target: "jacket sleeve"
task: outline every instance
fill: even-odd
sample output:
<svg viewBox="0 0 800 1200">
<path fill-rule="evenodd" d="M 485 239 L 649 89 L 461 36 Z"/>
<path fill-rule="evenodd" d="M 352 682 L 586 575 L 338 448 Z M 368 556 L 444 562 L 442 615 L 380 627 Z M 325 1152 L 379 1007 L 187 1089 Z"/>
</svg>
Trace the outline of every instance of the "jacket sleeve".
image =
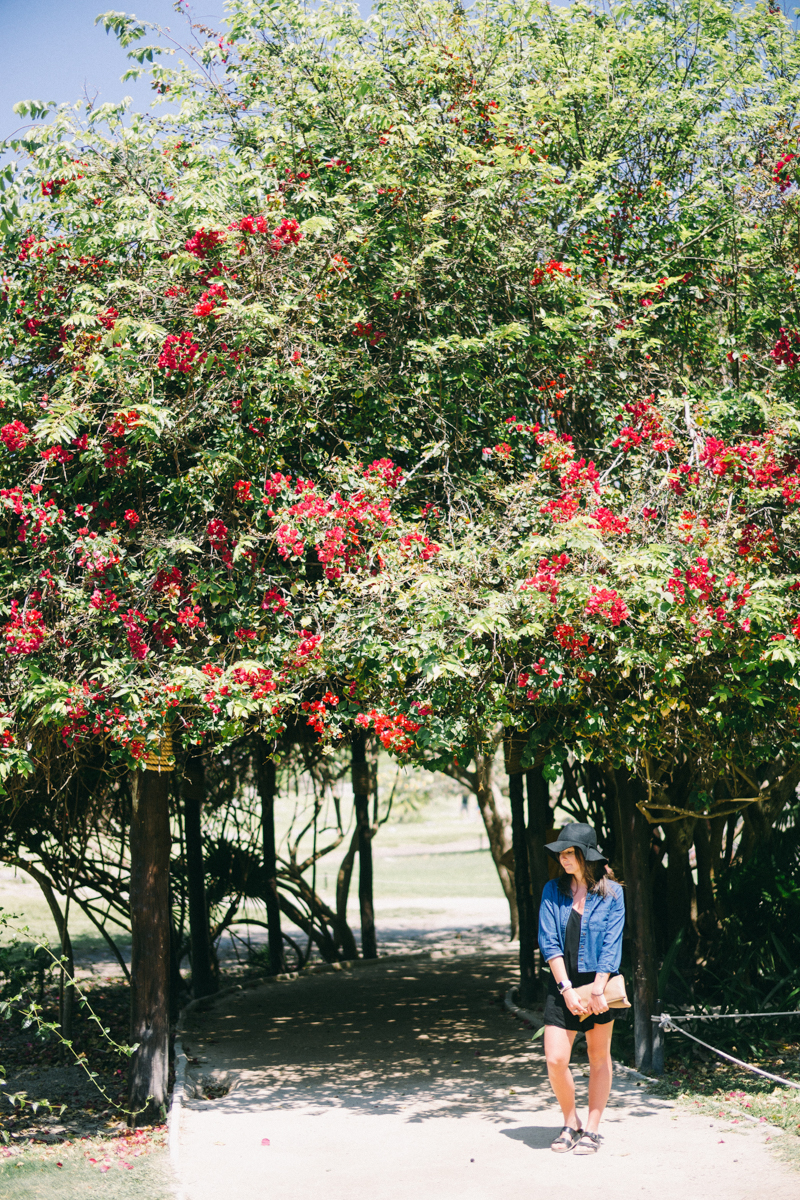
<svg viewBox="0 0 800 1200">
<path fill-rule="evenodd" d="M 539 913 L 538 941 L 540 952 L 544 961 L 563 955 L 563 945 L 561 944 L 560 925 L 558 918 L 558 904 L 555 890 L 554 881 L 548 881 L 543 890 Z"/>
<path fill-rule="evenodd" d="M 617 971 L 620 965 L 623 933 L 625 921 L 625 907 L 624 894 L 622 888 L 616 888 L 614 894 L 608 901 L 610 908 L 606 925 L 603 942 L 598 959 L 597 971 L 608 973 Z"/>
</svg>

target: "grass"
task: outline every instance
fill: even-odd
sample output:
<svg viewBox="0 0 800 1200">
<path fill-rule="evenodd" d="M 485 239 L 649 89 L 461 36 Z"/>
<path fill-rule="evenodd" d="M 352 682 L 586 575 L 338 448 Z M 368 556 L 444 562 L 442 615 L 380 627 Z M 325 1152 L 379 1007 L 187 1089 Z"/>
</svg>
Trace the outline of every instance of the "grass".
<svg viewBox="0 0 800 1200">
<path fill-rule="evenodd" d="M 13 1157 L 0 1160 L 0 1200 L 82 1200 L 95 1196 L 108 1200 L 169 1200 L 174 1196 L 174 1184 L 163 1132 L 147 1139 L 140 1137 L 136 1143 L 126 1138 L 110 1140 L 87 1139 L 74 1144 L 51 1146 L 32 1145 L 16 1151 Z"/>
<path fill-rule="evenodd" d="M 676 1055 L 667 1059 L 662 1079 L 650 1087 L 654 1093 L 671 1099 L 693 1111 L 744 1126 L 757 1122 L 782 1129 L 783 1135 L 768 1135 L 778 1153 L 796 1168 L 800 1170 L 800 1090 L 775 1084 L 709 1055 L 701 1057 L 688 1053 L 682 1057 Z M 769 1045 L 766 1041 L 755 1065 L 800 1083 L 800 1040 Z"/>
</svg>

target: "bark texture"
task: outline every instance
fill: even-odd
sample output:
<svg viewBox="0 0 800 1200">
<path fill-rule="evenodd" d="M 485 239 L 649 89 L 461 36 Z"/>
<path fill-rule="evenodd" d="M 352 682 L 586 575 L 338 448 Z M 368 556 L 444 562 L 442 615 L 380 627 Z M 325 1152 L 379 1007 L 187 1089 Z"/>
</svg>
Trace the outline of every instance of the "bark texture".
<svg viewBox="0 0 800 1200">
<path fill-rule="evenodd" d="M 370 786 L 370 772 L 366 756 L 366 741 L 364 731 L 358 730 L 353 734 L 352 749 L 352 781 L 358 837 L 359 867 L 359 899 L 361 920 L 362 954 L 365 959 L 377 958 L 377 947 L 374 914 L 373 889 L 372 834 L 369 808 Z"/>
<path fill-rule="evenodd" d="M 509 791 L 512 820 L 512 839 L 514 859 L 514 875 L 517 903 L 519 930 L 520 995 L 520 1003 L 524 1006 L 531 1004 L 535 997 L 535 978 L 536 914 L 528 860 L 528 851 L 525 816 L 524 779 L 523 772 L 509 773 Z"/>
<path fill-rule="evenodd" d="M 256 760 L 258 787 L 261 801 L 263 862 L 265 875 L 265 903 L 267 918 L 270 974 L 284 973 L 285 963 L 281 922 L 281 911 L 277 881 L 277 863 L 275 825 L 276 772 L 274 760 L 268 755 L 263 739 L 259 737 L 256 741 Z"/>
<path fill-rule="evenodd" d="M 193 996 L 197 998 L 212 994 L 218 990 L 218 979 L 210 937 L 202 842 L 202 807 L 205 797 L 205 765 L 201 750 L 195 747 L 190 753 L 186 763 L 183 790 L 186 858 Z"/>
<path fill-rule="evenodd" d="M 169 886 L 170 829 L 169 824 L 169 774 L 147 770 L 133 774 L 133 800 L 130 836 L 131 870 L 130 898 L 132 943 L 131 972 L 131 1040 L 139 1045 L 130 1061 L 129 1104 L 133 1114 L 128 1120 L 131 1125 L 149 1124 L 165 1119 L 168 1094 L 170 935 Z"/>
<path fill-rule="evenodd" d="M 653 1070 L 653 1041 L 651 1015 L 656 1012 L 657 990 L 657 964 L 649 867 L 650 830 L 646 819 L 635 805 L 642 785 L 622 766 L 614 771 L 622 838 L 627 925 L 632 941 L 635 1062 L 636 1068 L 645 1073 Z"/>
</svg>

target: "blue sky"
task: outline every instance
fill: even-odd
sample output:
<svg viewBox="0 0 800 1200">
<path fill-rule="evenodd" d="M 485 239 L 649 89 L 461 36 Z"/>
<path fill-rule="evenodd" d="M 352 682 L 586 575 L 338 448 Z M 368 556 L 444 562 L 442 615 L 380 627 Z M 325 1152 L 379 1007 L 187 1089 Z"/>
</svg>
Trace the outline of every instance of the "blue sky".
<svg viewBox="0 0 800 1200">
<path fill-rule="evenodd" d="M 12 106 L 21 100 L 72 102 L 80 98 L 86 88 L 90 94 L 99 93 L 98 102 L 116 101 L 127 95 L 133 96 L 136 109 L 148 109 L 152 94 L 145 84 L 121 83 L 120 78 L 130 64 L 115 38 L 93 22 L 100 12 L 113 9 L 134 13 L 138 18 L 169 26 L 184 39 L 185 22 L 173 9 L 172 0 L 79 0 L 0 0 L 0 43 L 4 48 L 2 69 L 0 73 L 0 139 L 7 137 L 20 127 L 20 118 L 13 113 Z M 195 0 L 194 19 L 218 28 L 223 12 L 223 0 Z"/>
</svg>

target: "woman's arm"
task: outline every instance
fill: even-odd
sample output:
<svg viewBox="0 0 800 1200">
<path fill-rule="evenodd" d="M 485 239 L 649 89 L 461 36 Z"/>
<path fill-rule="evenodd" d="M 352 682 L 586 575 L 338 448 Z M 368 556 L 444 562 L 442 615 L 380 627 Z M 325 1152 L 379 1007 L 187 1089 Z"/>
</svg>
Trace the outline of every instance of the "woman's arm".
<svg viewBox="0 0 800 1200">
<path fill-rule="evenodd" d="M 625 920 L 625 906 L 624 895 L 620 887 L 609 900 L 602 903 L 609 905 L 602 947 L 598 958 L 597 967 L 598 973 L 605 973 L 607 978 L 609 974 L 618 970 L 621 956 L 622 939 Z"/>
<path fill-rule="evenodd" d="M 609 973 L 597 971 L 595 979 L 592 988 L 591 996 L 588 1005 L 589 1012 L 596 1015 L 609 1010 L 603 992 L 609 978 Z"/>
<path fill-rule="evenodd" d="M 572 986 L 562 992 L 567 1007 L 573 1015 L 580 1015 L 587 1011 L 586 1006 Z M 563 983 L 567 978 L 567 974 L 563 956 L 559 955 L 547 961 L 557 985 Z"/>
</svg>

